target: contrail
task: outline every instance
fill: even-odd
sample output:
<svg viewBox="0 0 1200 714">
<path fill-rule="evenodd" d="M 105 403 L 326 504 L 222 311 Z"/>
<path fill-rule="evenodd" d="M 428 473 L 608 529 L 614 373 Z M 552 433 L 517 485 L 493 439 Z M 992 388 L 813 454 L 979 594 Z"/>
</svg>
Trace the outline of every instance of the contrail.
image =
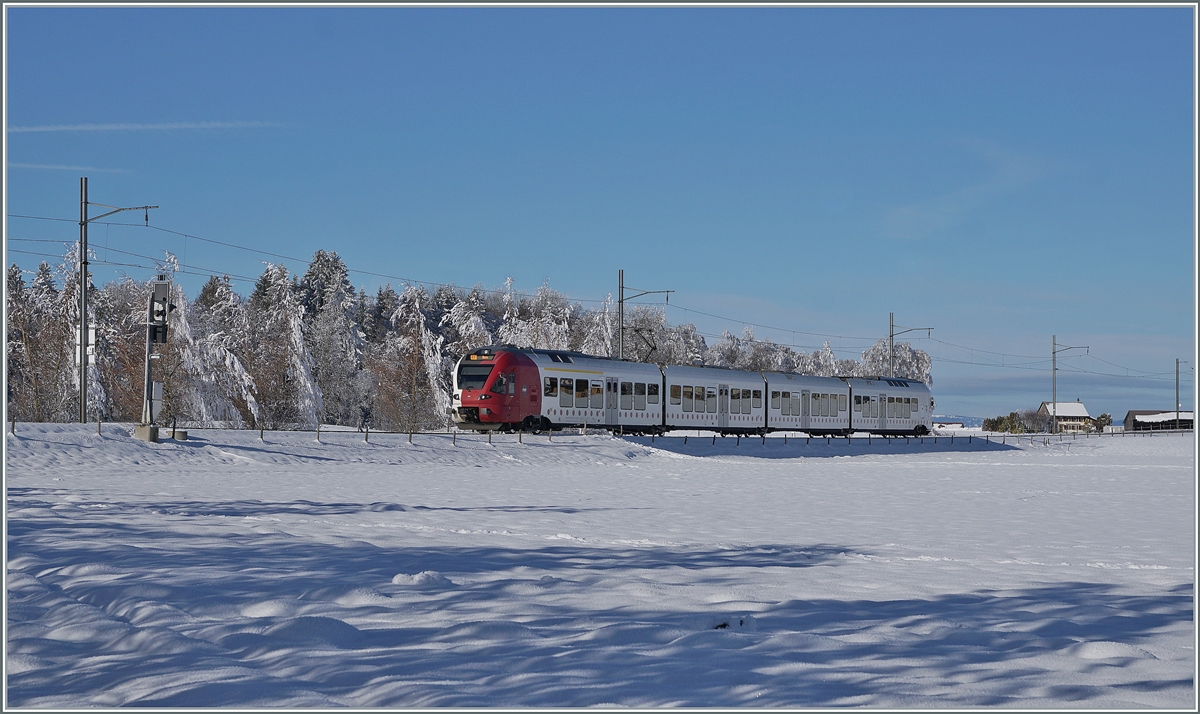
<svg viewBox="0 0 1200 714">
<path fill-rule="evenodd" d="M 18 126 L 11 126 L 6 130 L 11 133 L 101 131 L 185 130 L 208 129 L 262 128 L 280 126 L 276 123 L 263 121 L 234 121 L 232 122 L 182 122 L 160 123 L 118 123 Z"/>
<path fill-rule="evenodd" d="M 128 173 L 128 169 L 112 168 L 108 169 L 82 166 L 58 165 L 35 164 L 23 163 L 10 163 L 7 164 L 8 168 L 34 169 L 45 170 L 57 170 L 87 172 L 114 173 Z"/>
</svg>

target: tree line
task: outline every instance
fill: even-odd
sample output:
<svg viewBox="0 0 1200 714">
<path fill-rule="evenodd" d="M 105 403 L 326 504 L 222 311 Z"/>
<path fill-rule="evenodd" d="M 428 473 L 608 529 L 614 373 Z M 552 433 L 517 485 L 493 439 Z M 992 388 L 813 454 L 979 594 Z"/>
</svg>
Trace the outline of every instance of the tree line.
<svg viewBox="0 0 1200 714">
<path fill-rule="evenodd" d="M 236 292 L 229 276 L 210 277 L 193 301 L 173 284 L 167 344 L 155 346 L 154 379 L 164 384 L 159 422 L 238 428 L 313 428 L 319 423 L 401 431 L 445 428 L 454 368 L 461 356 L 488 344 L 509 344 L 524 348 L 571 350 L 604 357 L 617 355 L 617 314 L 611 295 L 597 306 L 586 307 L 544 284 L 531 294 L 516 290 L 510 277 L 499 290 L 442 286 L 430 291 L 419 285 L 383 286 L 372 295 L 352 285 L 347 267 L 336 252 L 317 251 L 303 276 L 292 274 L 281 264 L 267 264 L 247 297 Z M 44 261 L 30 278 L 14 263 L 7 272 L 7 401 L 10 416 L 23 421 L 70 422 L 78 418 L 79 375 L 76 361 L 79 309 L 77 246 L 56 268 Z M 857 360 L 836 358 L 828 343 L 811 353 L 756 338 L 748 327 L 739 336 L 726 332 L 710 346 L 693 324 L 669 325 L 662 307 L 637 304 L 626 312 L 625 358 L 665 365 L 710 365 L 757 371 L 780 371 L 823 376 L 874 376 L 888 373 L 887 340 L 879 340 Z M 127 276 L 98 287 L 89 283 L 89 323 L 96 326 L 95 364 L 87 370 L 89 420 L 140 422 L 144 387 L 146 305 L 154 280 L 137 281 Z M 895 375 L 931 383 L 929 355 L 902 342 L 894 348 Z M 179 267 L 169 253 L 159 270 L 170 278 Z"/>
<path fill-rule="evenodd" d="M 1051 416 L 1036 409 L 1026 409 L 1019 411 L 1014 411 L 1007 415 L 983 419 L 982 426 L 983 431 L 1011 433 L 1045 433 L 1051 430 Z M 1107 413 L 1103 413 L 1096 417 L 1087 421 L 1090 432 L 1102 433 L 1105 428 L 1112 425 L 1112 416 Z"/>
</svg>

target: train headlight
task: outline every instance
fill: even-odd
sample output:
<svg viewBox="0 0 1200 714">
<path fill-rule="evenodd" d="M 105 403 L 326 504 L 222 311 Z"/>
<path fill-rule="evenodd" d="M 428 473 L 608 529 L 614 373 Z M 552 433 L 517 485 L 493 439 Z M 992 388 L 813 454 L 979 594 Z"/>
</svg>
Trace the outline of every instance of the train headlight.
<svg viewBox="0 0 1200 714">
<path fill-rule="evenodd" d="M 479 400 L 483 400 L 490 399 L 492 398 L 490 394 L 481 394 L 478 398 Z"/>
</svg>

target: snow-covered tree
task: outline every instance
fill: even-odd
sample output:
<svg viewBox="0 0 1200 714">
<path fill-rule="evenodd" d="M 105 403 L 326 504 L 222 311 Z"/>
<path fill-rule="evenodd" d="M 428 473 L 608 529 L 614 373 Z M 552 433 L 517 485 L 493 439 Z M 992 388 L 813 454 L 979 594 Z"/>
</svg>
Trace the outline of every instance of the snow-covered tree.
<svg viewBox="0 0 1200 714">
<path fill-rule="evenodd" d="M 721 338 L 718 342 L 708 349 L 704 356 L 704 364 L 711 366 L 726 367 L 734 367 L 741 357 L 741 339 L 727 331 L 723 331 Z"/>
<path fill-rule="evenodd" d="M 54 273 L 48 263 L 42 261 L 29 287 L 25 285 L 18 267 L 14 265 L 9 269 L 6 302 L 6 320 L 8 372 L 7 395 L 10 414 L 19 419 L 31 421 L 70 421 L 77 417 L 77 369 L 74 357 L 76 323 L 71 319 L 78 314 L 77 306 L 73 309 L 65 302 L 75 295 L 56 289 Z"/>
<path fill-rule="evenodd" d="M 479 348 L 493 343 L 494 339 L 488 327 L 486 315 L 486 306 L 480 290 L 476 288 L 461 298 L 446 311 L 438 322 L 446 341 L 445 348 L 448 356 L 454 360 Z"/>
<path fill-rule="evenodd" d="M 569 348 L 586 354 L 604 357 L 616 357 L 616 342 L 617 320 L 612 295 L 608 294 L 598 309 L 581 311 L 576 319 L 570 322 Z"/>
<path fill-rule="evenodd" d="M 932 386 L 931 359 L 926 352 L 912 348 L 909 342 L 894 344 L 893 353 L 894 376 L 916 380 Z M 862 363 L 858 372 L 859 376 L 885 376 L 889 374 L 888 348 L 888 339 L 880 339 L 867 350 L 862 353 Z"/>
<path fill-rule="evenodd" d="M 213 276 L 203 287 L 196 301 L 190 305 L 180 296 L 180 307 L 172 316 L 172 333 L 180 345 L 181 357 L 185 368 L 192 378 L 191 391 L 186 397 L 188 412 L 205 426 L 225 425 L 235 428 L 260 423 L 255 384 L 240 355 L 246 355 L 251 339 L 246 304 L 233 289 L 230 278 Z"/>
<path fill-rule="evenodd" d="M 254 333 L 262 336 L 248 344 L 245 365 L 255 384 L 255 398 L 259 407 L 258 422 L 252 426 L 271 428 L 315 428 L 322 411 L 322 394 L 313 376 L 313 362 L 305 342 L 304 308 L 297 296 L 297 289 L 284 266 L 268 263 L 249 300 L 249 322 Z"/>
<path fill-rule="evenodd" d="M 450 358 L 443 353 L 444 338 L 430 328 L 431 317 L 426 311 L 431 299 L 422 288 L 410 286 L 399 297 L 398 306 L 391 319 L 393 331 L 382 344 L 372 348 L 366 361 L 366 367 L 372 376 L 373 386 L 370 411 L 375 428 L 401 430 L 420 430 L 444 426 L 450 402 L 447 362 Z"/>
<path fill-rule="evenodd" d="M 366 335 L 355 316 L 360 310 L 358 296 L 350 282 L 347 268 L 336 252 L 328 253 L 318 249 L 299 285 L 298 295 L 304 307 L 305 343 L 312 357 L 312 372 L 322 398 L 322 421 L 353 426 L 361 421 L 367 398 L 366 385 L 356 377 L 361 369 Z"/>
<path fill-rule="evenodd" d="M 501 342 L 523 348 L 563 350 L 568 349 L 569 320 L 571 309 L 567 297 L 543 284 L 532 298 L 525 298 L 514 291 L 512 277 L 506 280 L 504 321 L 497 334 Z"/>
</svg>

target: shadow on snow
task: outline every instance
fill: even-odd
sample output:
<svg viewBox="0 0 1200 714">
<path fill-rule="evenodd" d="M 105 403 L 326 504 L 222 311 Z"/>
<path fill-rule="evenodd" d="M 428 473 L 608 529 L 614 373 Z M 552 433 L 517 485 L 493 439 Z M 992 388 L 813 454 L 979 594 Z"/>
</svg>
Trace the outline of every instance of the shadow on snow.
<svg viewBox="0 0 1200 714">
<path fill-rule="evenodd" d="M 283 534 L 220 534 L 132 525 L 111 514 L 31 515 L 9 520 L 10 593 L 8 655 L 40 658 L 44 665 L 7 676 L 9 703 L 15 706 L 52 696 L 78 697 L 81 703 L 104 692 L 127 692 L 125 705 L 206 707 L 317 701 L 358 706 L 581 706 L 601 704 L 708 706 L 838 706 L 920 701 L 948 706 L 1012 705 L 1044 698 L 1081 705 L 1131 692 L 1191 692 L 1191 678 L 1157 678 L 1147 669 L 1132 682 L 1111 684 L 1105 673 L 1134 659 L 1081 660 L 1071 686 L 1040 655 L 1069 656 L 1085 643 L 1117 643 L 1127 655 L 1157 632 L 1190 627 L 1193 617 L 1191 584 L 1134 596 L 1107 584 L 1071 582 L 1000 592 L 982 591 L 888 600 L 793 600 L 756 606 L 753 629 L 713 628 L 735 614 L 720 605 L 684 613 L 624 604 L 604 609 L 580 609 L 587 596 L 666 569 L 694 570 L 687 582 L 718 589 L 745 583 L 745 568 L 829 568 L 860 552 L 833 544 L 755 546 L 731 549 L 570 545 L 536 548 L 438 546 L 386 549 L 362 542 L 324 543 Z M 104 613 L 117 636 L 37 637 L 13 626 L 45 620 L 66 625 L 82 605 L 89 617 Z M 240 516 L 322 504 L 226 504 Z M 266 600 L 319 609 L 316 613 L 253 611 Z M 10 491 L 10 508 L 37 508 L 32 492 Z M 148 509 L 185 514 L 193 504 L 159 503 Z M 392 582 L 393 575 L 431 573 L 436 576 Z M 357 627 L 330 615 L 358 618 L 370 626 Z M 152 635 L 173 643 L 155 650 Z M 458 623 L 443 628 L 422 623 L 448 620 Z M 13 572 L 37 576 L 15 583 Z"/>
</svg>

